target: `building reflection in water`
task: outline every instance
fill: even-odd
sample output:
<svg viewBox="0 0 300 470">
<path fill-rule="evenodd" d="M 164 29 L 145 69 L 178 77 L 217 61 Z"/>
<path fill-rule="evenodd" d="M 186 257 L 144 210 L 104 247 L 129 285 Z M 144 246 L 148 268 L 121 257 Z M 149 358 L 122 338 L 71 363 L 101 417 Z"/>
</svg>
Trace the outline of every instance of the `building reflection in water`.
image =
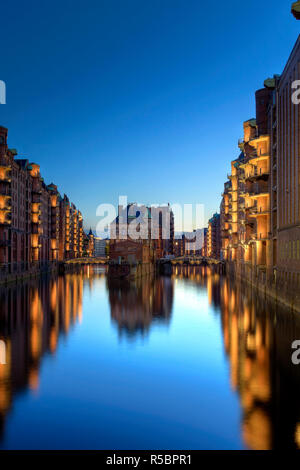
<svg viewBox="0 0 300 470">
<path fill-rule="evenodd" d="M 220 304 L 220 276 L 217 269 L 214 271 L 208 267 L 200 266 L 195 266 L 181 265 L 173 267 L 173 273 L 172 278 L 175 283 L 178 280 L 183 280 L 186 282 L 194 284 L 207 290 L 207 293 L 209 304 L 219 310 Z"/>
<path fill-rule="evenodd" d="M 298 398 L 300 387 L 300 366 L 293 365 L 291 361 L 292 350 L 291 345 L 293 341 L 300 338 L 300 316 L 263 298 L 248 287 L 238 284 L 234 284 L 211 268 L 182 266 L 174 268 L 172 277 L 144 278 L 132 284 L 108 285 L 111 319 L 122 337 L 135 338 L 147 334 L 153 325 L 169 325 L 172 313 L 174 292 L 177 282 L 190 283 L 205 293 L 212 312 L 220 316 L 225 354 L 230 364 L 230 383 L 233 391 L 238 394 L 241 410 L 241 433 L 246 447 L 251 449 L 300 448 L 300 406 Z M 40 365 L 45 354 L 55 354 L 61 338 L 71 333 L 72 329 L 82 318 L 83 289 L 92 291 L 104 284 L 105 272 L 100 268 L 85 267 L 82 272 L 61 277 L 27 281 L 17 286 L 0 287 L 0 435 L 4 432 L 5 417 L 10 410 L 15 395 L 26 389 L 38 394 Z"/>
<path fill-rule="evenodd" d="M 55 354 L 60 338 L 68 334 L 72 326 L 81 321 L 82 313 L 82 302 L 84 282 L 88 282 L 91 289 L 95 278 L 104 276 L 103 272 L 94 272 L 93 268 L 89 268 L 89 274 L 86 268 L 81 272 L 60 277 L 47 277 L 36 280 L 30 280 L 21 284 L 0 287 L 0 335 L 1 345 L 5 345 L 5 364 L 0 363 L 0 435 L 3 435 L 5 416 L 12 406 L 14 395 L 28 388 L 36 393 L 39 386 L 39 370 L 43 356 L 48 353 Z"/>
<path fill-rule="evenodd" d="M 300 339 L 300 315 L 294 314 L 282 306 L 264 298 L 248 286 L 233 282 L 218 273 L 217 269 L 195 266 L 177 266 L 173 268 L 172 282 L 165 278 L 140 283 L 135 286 L 117 287 L 110 290 L 111 315 L 118 325 L 120 332 L 125 332 L 130 335 L 147 331 L 155 318 L 166 320 L 170 318 L 173 295 L 173 284 L 180 280 L 207 290 L 208 301 L 214 312 L 220 312 L 225 352 L 230 364 L 230 381 L 232 389 L 239 394 L 241 409 L 241 432 L 246 447 L 252 449 L 267 449 L 287 447 L 300 447 L 300 405 L 298 405 L 298 393 L 300 389 L 300 366 L 293 365 L 291 361 L 291 344 L 296 339 Z"/>
<path fill-rule="evenodd" d="M 248 286 L 231 282 L 227 279 L 207 269 L 206 278 L 209 302 L 220 307 L 224 346 L 230 365 L 230 380 L 232 389 L 238 393 L 241 406 L 241 431 L 245 445 L 251 449 L 296 448 L 300 448 L 300 405 L 299 401 L 300 383 L 300 366 L 293 365 L 291 361 L 292 350 L 291 345 L 295 339 L 300 339 L 300 315 L 274 303 L 273 301 L 267 300 Z"/>
<path fill-rule="evenodd" d="M 173 300 L 173 284 L 170 277 L 163 277 L 155 278 L 151 276 L 147 276 L 132 282 L 122 282 L 114 281 L 108 283 L 109 297 L 111 313 L 111 317 L 118 328 L 120 337 L 134 338 L 138 335 L 144 336 L 149 330 L 152 324 L 156 323 L 168 325 L 171 317 Z"/>
</svg>

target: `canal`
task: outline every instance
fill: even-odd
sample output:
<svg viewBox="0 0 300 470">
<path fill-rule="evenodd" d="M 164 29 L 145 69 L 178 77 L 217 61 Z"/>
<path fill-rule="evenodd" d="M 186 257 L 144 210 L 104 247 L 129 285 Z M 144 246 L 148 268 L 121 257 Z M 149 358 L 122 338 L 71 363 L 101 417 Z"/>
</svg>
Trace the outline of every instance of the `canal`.
<svg viewBox="0 0 300 470">
<path fill-rule="evenodd" d="M 246 286 L 235 285 L 209 268 L 193 267 L 174 268 L 172 277 L 145 278 L 134 284 L 109 285 L 103 268 L 85 267 L 83 271 L 56 278 L 32 280 L 19 285 L 0 289 L 0 449 L 263 449 L 300 447 L 300 366 L 293 365 L 291 343 L 300 337 L 300 315 L 266 301 Z"/>
</svg>

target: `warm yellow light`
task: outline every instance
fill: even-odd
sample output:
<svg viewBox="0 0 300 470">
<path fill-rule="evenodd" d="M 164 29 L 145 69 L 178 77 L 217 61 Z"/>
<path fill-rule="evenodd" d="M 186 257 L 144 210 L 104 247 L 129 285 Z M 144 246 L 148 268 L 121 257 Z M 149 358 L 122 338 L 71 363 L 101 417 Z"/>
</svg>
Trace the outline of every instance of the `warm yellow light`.
<svg viewBox="0 0 300 470">
<path fill-rule="evenodd" d="M 32 213 L 32 223 L 39 223 L 39 214 L 35 213 Z"/>
<path fill-rule="evenodd" d="M 38 234 L 32 234 L 31 237 L 31 244 L 32 248 L 38 248 L 39 237 Z"/>
</svg>

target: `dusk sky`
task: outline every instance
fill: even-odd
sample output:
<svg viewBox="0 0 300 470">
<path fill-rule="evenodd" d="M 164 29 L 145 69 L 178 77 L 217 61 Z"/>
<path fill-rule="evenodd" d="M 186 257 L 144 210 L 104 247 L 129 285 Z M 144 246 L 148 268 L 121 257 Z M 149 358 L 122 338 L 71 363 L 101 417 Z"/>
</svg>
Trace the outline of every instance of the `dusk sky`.
<svg viewBox="0 0 300 470">
<path fill-rule="evenodd" d="M 40 164 L 42 175 L 47 183 L 56 183 L 61 193 L 66 193 L 83 213 L 86 227 L 97 225 L 96 208 L 99 203 L 117 203 L 119 195 L 127 195 L 129 200 L 144 203 L 204 203 L 207 217 L 218 211 L 224 182 L 230 169 L 229 162 L 238 155 L 237 139 L 242 136 L 242 122 L 254 116 L 254 91 L 263 86 L 264 79 L 282 71 L 299 33 L 299 25 L 290 12 L 291 1 L 276 0 L 271 2 L 263 0 L 216 2 L 195 0 L 138 0 L 58 1 L 46 2 L 28 1 L 1 2 L 1 56 L 0 79 L 7 83 L 7 105 L 0 105 L 0 124 L 9 129 L 8 142 L 10 148 L 16 148 L 20 156 Z"/>
</svg>

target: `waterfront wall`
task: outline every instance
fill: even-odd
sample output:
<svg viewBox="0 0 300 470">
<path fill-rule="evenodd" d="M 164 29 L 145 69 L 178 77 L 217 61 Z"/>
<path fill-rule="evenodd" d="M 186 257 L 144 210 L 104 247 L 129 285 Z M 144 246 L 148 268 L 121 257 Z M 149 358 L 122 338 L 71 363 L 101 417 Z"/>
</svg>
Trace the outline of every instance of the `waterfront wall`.
<svg viewBox="0 0 300 470">
<path fill-rule="evenodd" d="M 144 276 L 155 273 L 155 264 L 152 262 L 147 262 L 134 264 L 124 263 L 119 264 L 115 263 L 110 263 L 108 270 L 108 277 L 111 279 L 122 279 L 133 280 L 138 279 Z"/>
<path fill-rule="evenodd" d="M 299 278 L 296 276 L 286 276 L 277 271 L 270 268 L 268 269 L 248 263 L 238 263 L 227 261 L 226 264 L 226 272 L 228 276 L 235 279 L 246 283 L 257 289 L 265 298 L 269 297 L 279 303 L 283 304 L 292 309 L 300 313 L 300 287 Z"/>
<path fill-rule="evenodd" d="M 36 278 L 42 275 L 47 273 L 51 273 L 55 274 L 59 273 L 59 268 L 61 263 L 54 262 L 50 263 L 41 263 L 37 265 L 32 264 L 24 268 L 23 270 L 11 271 L 8 269 L 2 269 L 0 272 L 0 285 L 4 285 L 6 284 L 19 282 L 28 279 L 32 278 Z"/>
</svg>

